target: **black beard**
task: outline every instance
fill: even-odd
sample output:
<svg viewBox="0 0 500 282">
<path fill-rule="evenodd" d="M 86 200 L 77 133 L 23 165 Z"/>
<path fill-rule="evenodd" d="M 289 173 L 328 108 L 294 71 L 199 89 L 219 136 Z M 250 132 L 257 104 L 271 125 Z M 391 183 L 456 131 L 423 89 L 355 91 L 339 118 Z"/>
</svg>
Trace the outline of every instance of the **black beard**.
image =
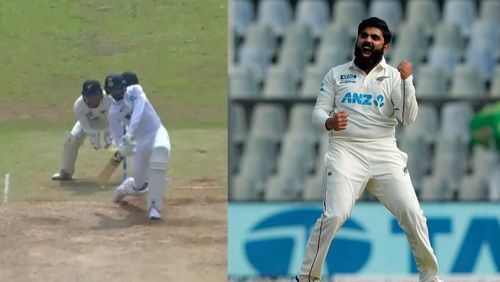
<svg viewBox="0 0 500 282">
<path fill-rule="evenodd" d="M 371 55 L 367 58 L 362 55 L 362 49 L 356 45 L 355 48 L 354 56 L 355 56 L 354 62 L 360 69 L 364 70 L 371 69 L 378 64 L 381 60 L 384 54 L 383 49 L 378 50 L 374 49 Z"/>
</svg>

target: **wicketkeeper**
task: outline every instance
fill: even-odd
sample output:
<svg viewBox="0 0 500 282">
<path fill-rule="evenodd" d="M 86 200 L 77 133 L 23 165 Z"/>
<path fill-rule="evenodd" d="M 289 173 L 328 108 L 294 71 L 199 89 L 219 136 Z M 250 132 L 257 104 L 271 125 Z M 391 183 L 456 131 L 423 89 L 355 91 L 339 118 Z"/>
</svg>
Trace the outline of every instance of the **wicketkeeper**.
<svg viewBox="0 0 500 282">
<path fill-rule="evenodd" d="M 112 101 L 112 99 L 104 94 L 100 84 L 97 80 L 86 80 L 83 84 L 81 94 L 74 103 L 74 110 L 77 120 L 72 130 L 66 134 L 63 147 L 62 162 L 60 171 L 56 173 L 52 176 L 52 180 L 71 180 L 75 170 L 75 164 L 80 146 L 83 144 L 85 138 L 88 136 L 92 146 L 96 150 L 101 149 L 101 132 L 104 132 L 104 148 L 109 147 L 112 143 L 112 137 L 108 125 L 108 114 Z"/>
</svg>

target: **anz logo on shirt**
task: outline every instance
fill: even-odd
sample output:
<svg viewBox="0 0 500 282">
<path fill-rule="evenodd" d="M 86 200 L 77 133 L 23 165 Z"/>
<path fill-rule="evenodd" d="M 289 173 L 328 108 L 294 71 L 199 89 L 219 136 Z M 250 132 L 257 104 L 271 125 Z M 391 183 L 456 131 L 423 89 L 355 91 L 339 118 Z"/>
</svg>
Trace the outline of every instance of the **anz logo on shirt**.
<svg viewBox="0 0 500 282">
<path fill-rule="evenodd" d="M 343 97 L 341 101 L 341 103 L 357 104 L 365 106 L 371 106 L 373 105 L 380 108 L 384 106 L 384 96 L 381 94 L 375 96 L 375 94 L 365 93 L 356 93 L 346 92 Z"/>
</svg>

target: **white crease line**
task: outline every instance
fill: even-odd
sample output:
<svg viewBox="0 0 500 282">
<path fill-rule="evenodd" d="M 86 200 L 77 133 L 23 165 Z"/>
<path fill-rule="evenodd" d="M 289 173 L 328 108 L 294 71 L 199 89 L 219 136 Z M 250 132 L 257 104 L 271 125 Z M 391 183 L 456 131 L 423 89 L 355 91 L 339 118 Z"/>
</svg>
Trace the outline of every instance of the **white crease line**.
<svg viewBox="0 0 500 282">
<path fill-rule="evenodd" d="M 8 172 L 6 175 L 5 173 L 4 188 L 4 193 L 3 202 L 5 205 L 8 201 L 8 197 L 10 182 L 10 176 Z"/>
</svg>

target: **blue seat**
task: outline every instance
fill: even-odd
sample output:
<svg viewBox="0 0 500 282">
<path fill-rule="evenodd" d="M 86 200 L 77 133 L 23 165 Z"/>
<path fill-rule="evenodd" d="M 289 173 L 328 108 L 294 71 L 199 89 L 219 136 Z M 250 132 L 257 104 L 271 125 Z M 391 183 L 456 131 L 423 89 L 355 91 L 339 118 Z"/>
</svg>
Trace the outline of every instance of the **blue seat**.
<svg viewBox="0 0 500 282">
<path fill-rule="evenodd" d="M 353 35 L 357 35 L 357 27 L 362 20 L 366 18 L 367 13 L 367 9 L 365 5 L 365 1 L 361 0 L 338 0 L 333 3 L 333 14 L 332 20 L 334 24 L 340 23 L 345 24 L 348 28 L 347 32 Z"/>
<path fill-rule="evenodd" d="M 402 4 L 400 0 L 372 0 L 369 7 L 368 14 L 370 17 L 373 16 L 383 19 L 387 22 L 390 30 L 396 30 L 396 28 L 402 20 L 403 16 L 403 11 Z"/>
<path fill-rule="evenodd" d="M 298 24 L 308 26 L 311 30 L 314 37 L 319 38 L 322 34 L 323 31 L 328 24 L 329 20 L 329 11 L 327 2 L 323 0 L 300 0 L 297 5 L 296 12 L 296 21 Z"/>
<path fill-rule="evenodd" d="M 440 20 L 440 15 L 438 1 L 434 0 L 410 0 L 407 2 L 406 13 L 406 21 L 412 24 L 423 26 L 426 36 L 432 35 L 436 25 Z"/>
<path fill-rule="evenodd" d="M 236 35 L 243 38 L 246 34 L 250 26 L 254 20 L 254 13 L 253 4 L 251 0 L 231 0 L 232 11 L 231 16 L 232 14 L 232 22 L 234 29 Z"/>
<path fill-rule="evenodd" d="M 471 25 L 476 19 L 476 15 L 477 13 L 476 8 L 475 1 L 471 0 L 445 0 L 443 10 L 443 23 L 458 24 L 461 28 L 464 34 L 467 38 L 470 34 L 471 30 Z"/>
<path fill-rule="evenodd" d="M 263 0 L 258 3 L 257 17 L 259 23 L 271 27 L 275 36 L 282 36 L 284 35 L 289 24 L 292 20 L 292 9 L 290 4 L 288 0 Z"/>
</svg>

